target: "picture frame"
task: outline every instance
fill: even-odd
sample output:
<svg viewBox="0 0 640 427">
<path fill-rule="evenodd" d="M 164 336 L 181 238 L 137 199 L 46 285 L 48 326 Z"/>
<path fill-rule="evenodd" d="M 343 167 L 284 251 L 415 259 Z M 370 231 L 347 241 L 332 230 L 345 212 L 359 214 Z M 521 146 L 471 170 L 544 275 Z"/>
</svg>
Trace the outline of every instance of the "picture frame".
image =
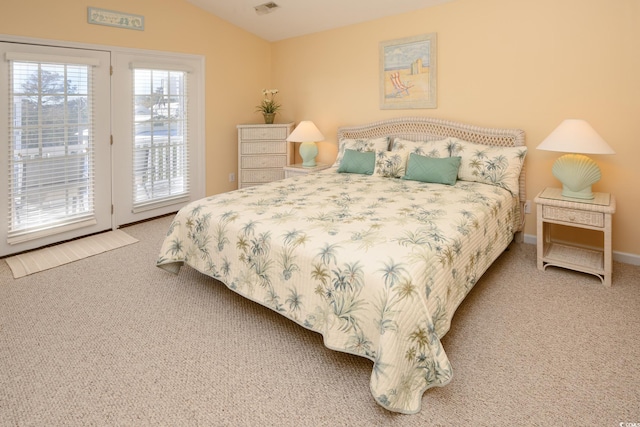
<svg viewBox="0 0 640 427">
<path fill-rule="evenodd" d="M 140 31 L 144 31 L 144 16 L 91 7 L 88 7 L 87 18 L 89 24 L 102 25 L 115 27 Z"/>
<path fill-rule="evenodd" d="M 387 41 L 380 42 L 379 60 L 380 64 L 380 109 L 404 109 L 437 108 L 437 41 L 436 32 L 422 35 Z"/>
</svg>

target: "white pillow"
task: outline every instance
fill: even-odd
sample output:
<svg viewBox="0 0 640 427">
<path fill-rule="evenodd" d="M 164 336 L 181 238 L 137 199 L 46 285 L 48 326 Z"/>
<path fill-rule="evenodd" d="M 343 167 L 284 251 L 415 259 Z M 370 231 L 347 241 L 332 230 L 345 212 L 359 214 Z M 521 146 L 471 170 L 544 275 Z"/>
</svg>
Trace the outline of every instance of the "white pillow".
<svg viewBox="0 0 640 427">
<path fill-rule="evenodd" d="M 467 181 L 480 182 L 498 186 L 506 189 L 514 195 L 519 194 L 519 177 L 528 148 L 524 146 L 516 147 L 509 147 L 491 146 L 474 143 L 451 137 L 451 156 L 461 156 L 461 162 L 458 174 L 458 179 Z"/>
<path fill-rule="evenodd" d="M 405 173 L 407 162 L 410 152 L 407 150 L 397 150 L 395 151 L 376 151 L 375 165 L 373 175 L 394 178 L 400 178 L 405 175 Z"/>
<path fill-rule="evenodd" d="M 389 139 L 388 137 L 380 137 L 382 138 L 366 139 L 346 139 L 344 138 L 339 141 L 339 147 L 337 157 L 334 166 L 339 166 L 344 155 L 344 151 L 347 149 L 363 152 L 372 151 L 388 151 Z"/>
<path fill-rule="evenodd" d="M 439 158 L 450 157 L 450 154 L 448 148 L 451 138 L 446 138 L 441 140 L 425 141 L 412 141 L 399 138 L 395 138 L 390 151 L 405 150 L 409 152 L 427 157 Z"/>
</svg>

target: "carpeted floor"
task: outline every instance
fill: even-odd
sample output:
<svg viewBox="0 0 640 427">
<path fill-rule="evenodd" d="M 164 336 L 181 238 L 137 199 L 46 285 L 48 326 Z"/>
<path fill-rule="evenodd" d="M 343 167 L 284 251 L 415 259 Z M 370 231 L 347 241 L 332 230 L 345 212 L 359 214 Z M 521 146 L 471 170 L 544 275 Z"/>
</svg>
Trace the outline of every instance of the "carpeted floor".
<svg viewBox="0 0 640 427">
<path fill-rule="evenodd" d="M 171 218 L 166 217 L 124 228 L 138 243 L 15 280 L 4 260 L 0 262 L 0 426 L 303 426 L 613 426 L 640 421 L 640 267 L 615 263 L 612 289 L 603 287 L 597 278 L 561 269 L 536 270 L 534 245 L 514 244 L 495 263 L 463 302 L 443 343 L 453 365 L 454 379 L 445 387 L 426 391 L 421 412 L 413 416 L 390 413 L 375 403 L 368 389 L 371 361 L 325 349 L 321 336 L 309 331 L 263 307 L 238 296 L 223 285 L 186 267 L 176 277 L 154 266 L 156 255 Z"/>
</svg>

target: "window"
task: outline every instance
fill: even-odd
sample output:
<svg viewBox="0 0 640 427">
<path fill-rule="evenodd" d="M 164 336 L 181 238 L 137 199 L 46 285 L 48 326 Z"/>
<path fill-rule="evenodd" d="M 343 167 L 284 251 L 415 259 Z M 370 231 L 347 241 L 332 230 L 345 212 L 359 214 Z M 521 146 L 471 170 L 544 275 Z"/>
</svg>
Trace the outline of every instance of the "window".
<svg viewBox="0 0 640 427">
<path fill-rule="evenodd" d="M 10 111 L 9 176 L 9 236 L 91 218 L 94 213 L 92 100 L 92 66 L 46 62 L 29 62 L 11 60 L 10 65 L 11 86 L 9 96 Z"/>
<path fill-rule="evenodd" d="M 189 169 L 187 89 L 188 76 L 187 72 L 156 69 L 134 68 L 133 75 L 134 128 L 133 155 L 133 206 L 134 212 L 162 203 L 188 198 L 189 192 Z"/>
</svg>

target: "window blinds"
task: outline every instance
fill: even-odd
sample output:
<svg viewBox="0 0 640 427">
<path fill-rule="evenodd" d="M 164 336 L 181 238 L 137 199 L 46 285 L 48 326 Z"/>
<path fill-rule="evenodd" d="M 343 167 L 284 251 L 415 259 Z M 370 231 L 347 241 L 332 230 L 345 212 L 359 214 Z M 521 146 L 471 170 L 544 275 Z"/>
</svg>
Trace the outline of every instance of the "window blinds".
<svg viewBox="0 0 640 427">
<path fill-rule="evenodd" d="M 59 228 L 68 228 L 80 223 L 95 223 L 94 210 L 93 70 L 93 63 L 75 60 L 70 63 L 47 57 L 47 61 L 38 60 L 7 54 L 10 69 L 9 88 L 9 125 L 8 164 L 9 224 L 8 243 L 15 243 L 59 232 Z"/>
<path fill-rule="evenodd" d="M 133 146 L 133 213 L 175 203 L 182 199 L 189 200 L 189 175 L 187 75 L 186 71 L 166 69 L 144 68 L 132 64 L 133 82 L 134 141 Z"/>
</svg>

